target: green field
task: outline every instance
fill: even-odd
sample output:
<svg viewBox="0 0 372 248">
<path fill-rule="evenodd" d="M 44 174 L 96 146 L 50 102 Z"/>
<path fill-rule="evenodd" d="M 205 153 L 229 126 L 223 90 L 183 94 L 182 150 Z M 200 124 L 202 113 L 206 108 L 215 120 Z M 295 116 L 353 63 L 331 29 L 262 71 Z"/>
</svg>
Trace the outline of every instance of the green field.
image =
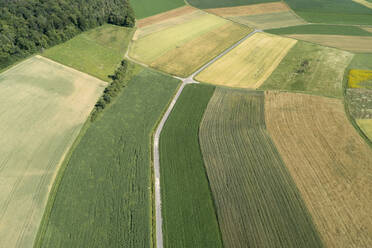
<svg viewBox="0 0 372 248">
<path fill-rule="evenodd" d="M 132 36 L 133 29 L 111 25 L 105 25 L 83 33 L 66 42 L 46 50 L 42 54 L 42 55 L 58 62 L 94 76 L 105 81 L 111 81 L 107 76 L 112 74 L 123 59 L 127 48 Z"/>
<path fill-rule="evenodd" d="M 55 176 L 65 155 L 78 135 L 93 107 L 105 87 L 106 83 L 95 78 L 39 56 L 35 56 L 20 63 L 8 70 L 0 74 L 0 224 L 0 247 L 32 247 L 48 199 L 50 188 L 53 183 Z"/>
<path fill-rule="evenodd" d="M 151 241 L 151 198 L 150 141 L 153 130 L 160 116 L 173 96 L 179 84 L 179 80 L 148 70 L 144 69 L 129 82 L 127 87 L 111 106 L 102 113 L 101 117 L 92 123 L 73 152 L 59 184 L 51 213 L 44 217 L 44 221 L 40 233 L 40 241 L 35 247 L 150 247 Z"/>
<path fill-rule="evenodd" d="M 219 222 L 225 247 L 310 247 L 323 247 L 322 242 L 296 186 L 273 143 L 265 127 L 264 102 L 264 92 L 217 88 L 206 109 L 200 128 L 200 143 L 207 171 L 217 210 Z"/>
<path fill-rule="evenodd" d="M 366 7 L 351 0 L 285 0 L 286 3 L 300 16 L 307 21 L 313 23 L 322 23 L 345 24 L 359 24 L 372 25 L 372 10 Z"/>
<path fill-rule="evenodd" d="M 308 24 L 306 25 L 301 25 L 289 27 L 274 29 L 265 30 L 266 32 L 279 35 L 298 34 L 319 34 L 336 35 L 340 35 L 363 36 L 372 36 L 372 33 L 357 26 L 334 25 L 312 24 Z"/>
<path fill-rule="evenodd" d="M 344 76 L 344 71 L 350 62 L 353 55 L 350 53 L 335 49 L 299 41 L 289 52 L 269 78 L 268 78 L 259 89 L 270 90 L 268 89 L 295 91 L 306 92 L 331 97 L 337 97 L 341 98 L 343 96 L 342 85 L 342 80 Z"/>
<path fill-rule="evenodd" d="M 135 14 L 135 15 L 137 19 L 140 19 L 155 15 L 163 12 L 183 6 L 185 4 L 184 0 L 159 0 L 155 1 L 151 0 L 133 0 L 129 2 L 134 10 Z"/>
<path fill-rule="evenodd" d="M 276 0 L 187 0 L 187 2 L 191 5 L 195 7 L 204 9 L 209 8 L 216 8 L 229 7 L 246 5 L 264 3 L 270 2 L 274 2 Z"/>
<path fill-rule="evenodd" d="M 357 69 L 368 70 L 372 70 L 372 54 L 371 54 L 365 53 L 367 54 L 355 54 L 351 62 L 348 67 L 350 69 Z"/>
<path fill-rule="evenodd" d="M 222 247 L 221 238 L 212 198 L 212 194 L 210 190 L 201 152 L 200 150 L 198 137 L 199 125 L 208 102 L 214 91 L 215 86 L 203 85 L 187 85 L 183 91 L 163 129 L 160 140 L 160 159 L 162 200 L 164 247 Z"/>
</svg>

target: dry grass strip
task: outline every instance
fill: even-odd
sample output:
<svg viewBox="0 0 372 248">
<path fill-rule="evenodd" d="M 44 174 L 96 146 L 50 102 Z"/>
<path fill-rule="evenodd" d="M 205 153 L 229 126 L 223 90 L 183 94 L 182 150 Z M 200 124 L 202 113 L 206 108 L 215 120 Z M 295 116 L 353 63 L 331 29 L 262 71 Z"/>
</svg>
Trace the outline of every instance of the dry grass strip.
<svg viewBox="0 0 372 248">
<path fill-rule="evenodd" d="M 288 6 L 284 3 L 280 2 L 274 2 L 270 3 L 267 3 L 250 5 L 244 6 L 232 7 L 222 8 L 206 9 L 206 11 L 211 13 L 225 17 L 238 16 L 252 15 L 263 14 L 280 12 L 284 11 L 288 11 L 290 10 Z"/>
</svg>

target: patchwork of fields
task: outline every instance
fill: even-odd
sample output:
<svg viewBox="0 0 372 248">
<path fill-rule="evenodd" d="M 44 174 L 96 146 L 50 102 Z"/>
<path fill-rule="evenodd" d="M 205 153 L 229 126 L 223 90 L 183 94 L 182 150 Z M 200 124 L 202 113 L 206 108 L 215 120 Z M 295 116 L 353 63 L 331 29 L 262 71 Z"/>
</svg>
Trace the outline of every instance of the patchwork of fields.
<svg viewBox="0 0 372 248">
<path fill-rule="evenodd" d="M 266 80 L 279 64 L 281 61 L 296 43 L 296 40 L 260 33 L 255 33 L 254 35 L 246 40 L 233 50 L 196 76 L 197 81 L 233 87 L 250 88 L 257 88 Z"/>
<path fill-rule="evenodd" d="M 214 91 L 215 86 L 203 85 L 187 85 L 184 90 L 164 127 L 160 139 L 160 153 L 162 201 L 164 240 L 165 247 L 222 247 L 221 239 L 217 219 L 215 213 L 213 200 L 205 170 L 202 155 L 200 150 L 198 137 L 199 125 L 208 102 Z"/>
<path fill-rule="evenodd" d="M 263 92 L 217 88 L 206 110 L 200 129 L 200 143 L 210 184 L 215 201 L 225 247 L 322 247 L 322 242 L 312 222 L 311 218 L 291 177 L 265 128 L 264 101 Z"/>
<path fill-rule="evenodd" d="M 46 59 L 39 56 L 35 56 L 13 67 L 0 75 L 0 131 L 1 135 L 0 144 L 0 247 L 32 247 L 47 201 L 50 189 L 61 162 L 74 141 L 98 98 L 101 94 L 106 84 L 102 81 Z"/>
<path fill-rule="evenodd" d="M 372 217 L 370 213 L 372 185 L 370 178 L 372 170 L 372 152 L 370 148 L 354 129 L 346 117 L 341 100 L 301 94 L 269 92 L 265 96 L 265 117 L 268 130 L 300 192 L 327 247 L 370 247 L 372 243 Z"/>
<path fill-rule="evenodd" d="M 252 30 L 248 28 L 204 12 L 194 9 L 190 12 L 190 6 L 179 11 L 171 11 L 169 14 L 171 18 L 163 20 L 164 16 L 153 19 L 154 23 L 152 24 L 147 23 L 136 32 L 129 54 L 131 58 L 141 62 L 159 70 L 178 76 L 186 77 L 226 49 L 251 32 Z"/>
</svg>

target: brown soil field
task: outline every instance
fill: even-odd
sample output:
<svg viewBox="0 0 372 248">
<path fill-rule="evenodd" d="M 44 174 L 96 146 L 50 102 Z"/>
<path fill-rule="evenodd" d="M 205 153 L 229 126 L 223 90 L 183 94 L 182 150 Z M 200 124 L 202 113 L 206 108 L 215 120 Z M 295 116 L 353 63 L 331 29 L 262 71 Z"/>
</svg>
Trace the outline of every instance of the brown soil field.
<svg viewBox="0 0 372 248">
<path fill-rule="evenodd" d="M 292 38 L 306 41 L 322 45 L 336 48 L 353 52 L 372 52 L 372 37 L 364 36 L 355 36 L 333 35 L 324 35 L 302 34 L 296 34 L 294 35 L 288 35 L 288 37 Z"/>
<path fill-rule="evenodd" d="M 172 10 L 156 15 L 146 18 L 142 19 L 137 21 L 137 27 L 142 28 L 149 25 L 153 24 L 158 23 L 171 18 L 175 18 L 180 16 L 194 12 L 196 9 L 192 7 L 188 6 L 183 6 L 185 7 L 182 7 Z"/>
<path fill-rule="evenodd" d="M 268 130 L 277 148 L 295 181 L 319 231 L 327 247 L 372 247 L 372 216 L 370 211 L 372 204 L 372 150 L 359 135 L 347 119 L 342 101 L 337 99 L 301 94 L 273 92 L 266 92 L 265 97 L 265 117 Z"/>
<path fill-rule="evenodd" d="M 290 10 L 288 6 L 284 3 L 282 2 L 271 2 L 273 3 L 268 3 L 249 5 L 245 6 L 231 7 L 224 8 L 206 9 L 206 11 L 211 13 L 225 17 L 238 16 L 254 15 L 261 14 L 273 13 L 285 11 L 289 11 Z"/>
</svg>

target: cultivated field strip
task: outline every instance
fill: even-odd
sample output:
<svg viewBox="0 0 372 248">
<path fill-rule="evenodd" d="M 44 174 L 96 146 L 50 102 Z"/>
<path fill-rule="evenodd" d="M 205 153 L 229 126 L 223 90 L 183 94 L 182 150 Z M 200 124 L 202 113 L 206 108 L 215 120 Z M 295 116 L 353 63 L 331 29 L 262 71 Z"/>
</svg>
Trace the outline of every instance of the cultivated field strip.
<svg viewBox="0 0 372 248">
<path fill-rule="evenodd" d="M 268 92 L 265 96 L 265 117 L 268 130 L 300 192 L 327 247 L 372 247 L 372 219 L 371 215 L 372 197 L 372 151 L 349 122 L 344 112 L 344 106 L 340 100 L 300 94 L 272 92 Z"/>
<path fill-rule="evenodd" d="M 97 120 L 91 124 L 73 152 L 59 184 L 51 214 L 45 219 L 40 240 L 34 247 L 54 247 L 58 248 L 73 247 L 124 247 L 128 248 L 151 247 L 152 218 L 151 195 L 151 136 L 157 122 L 179 85 L 179 81 L 159 73 L 144 69 L 130 81 L 119 97 L 102 114 Z"/>
<path fill-rule="evenodd" d="M 0 131 L 1 135 L 0 144 L 0 247 L 32 247 L 47 200 L 50 188 L 60 164 L 69 148 L 75 139 L 98 98 L 101 94 L 105 85 L 102 81 L 61 65 L 39 56 L 35 56 L 17 65 L 0 75 Z"/>
<path fill-rule="evenodd" d="M 212 194 L 209 187 L 198 138 L 199 125 L 208 102 L 214 91 L 215 86 L 191 84 L 186 86 L 177 102 L 162 131 L 160 139 L 160 159 L 163 225 L 164 247 L 213 247 L 215 248 L 222 247 L 221 237 L 213 203 Z"/>
<path fill-rule="evenodd" d="M 322 247 L 322 242 L 302 199 L 291 177 L 265 128 L 264 101 L 263 92 L 217 88 L 206 109 L 200 128 L 200 143 L 210 184 L 214 197 L 221 231 L 225 247 Z"/>
</svg>

